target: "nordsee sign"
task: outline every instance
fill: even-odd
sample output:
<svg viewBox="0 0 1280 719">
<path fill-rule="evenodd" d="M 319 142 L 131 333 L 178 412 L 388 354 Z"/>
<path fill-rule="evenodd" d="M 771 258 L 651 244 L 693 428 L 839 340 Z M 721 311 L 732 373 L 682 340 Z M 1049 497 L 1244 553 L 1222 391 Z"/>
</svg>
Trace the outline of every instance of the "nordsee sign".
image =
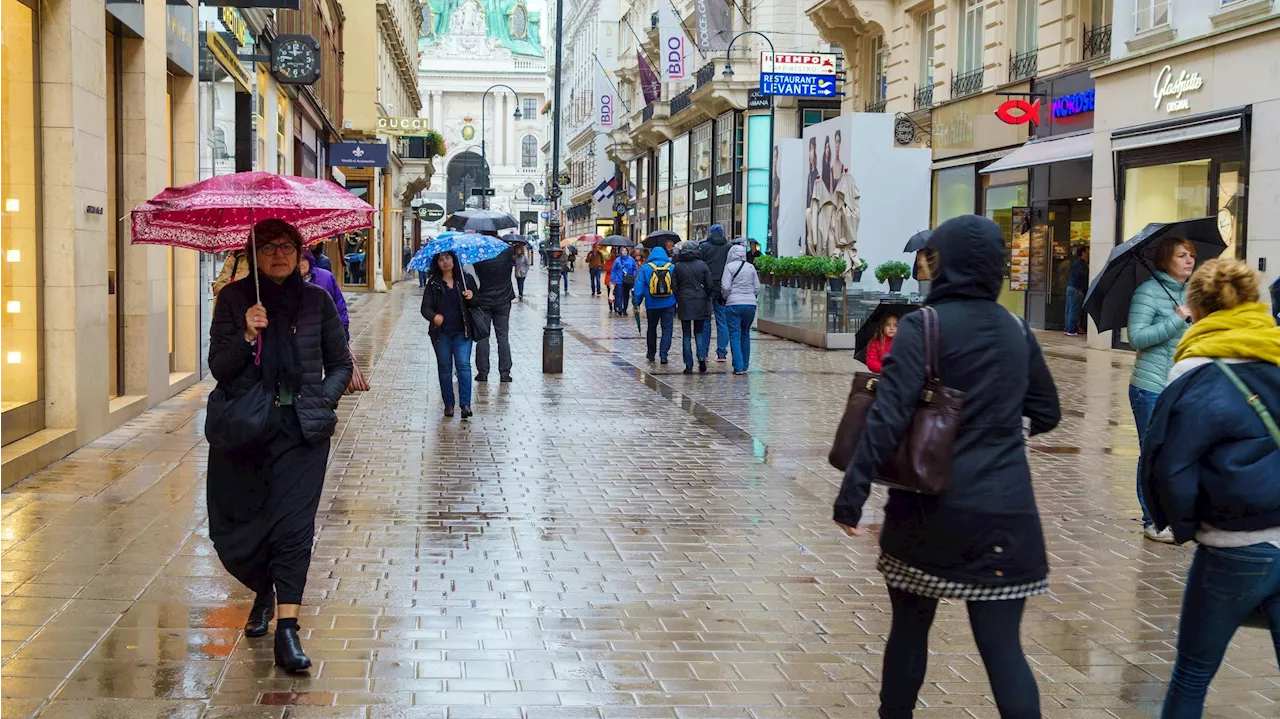
<svg viewBox="0 0 1280 719">
<path fill-rule="evenodd" d="M 1091 89 L 1085 92 L 1070 94 L 1052 100 L 1052 115 L 1056 118 L 1064 118 L 1095 111 L 1095 90 Z"/>
<path fill-rule="evenodd" d="M 1172 112 L 1190 108 L 1189 100 L 1183 98 L 1184 93 L 1201 89 L 1204 82 L 1199 73 L 1183 70 L 1175 77 L 1170 65 L 1165 65 L 1158 74 L 1153 93 L 1155 102 L 1154 109 L 1160 109 L 1162 103 L 1165 103 L 1165 112 Z M 1165 102 L 1168 97 L 1173 99 Z"/>
<path fill-rule="evenodd" d="M 816 75 L 761 72 L 760 77 L 760 91 L 762 95 L 805 97 L 833 97 L 836 93 L 836 75 Z"/>
</svg>

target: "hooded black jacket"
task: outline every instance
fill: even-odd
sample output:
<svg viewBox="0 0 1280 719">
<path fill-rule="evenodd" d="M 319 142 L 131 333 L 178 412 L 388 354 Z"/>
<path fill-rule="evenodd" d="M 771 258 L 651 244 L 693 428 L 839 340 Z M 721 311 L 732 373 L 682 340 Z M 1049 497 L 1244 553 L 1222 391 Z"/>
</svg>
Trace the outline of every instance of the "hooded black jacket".
<svg viewBox="0 0 1280 719">
<path fill-rule="evenodd" d="M 471 303 L 473 306 L 482 308 L 492 313 L 501 313 L 505 308 L 508 312 L 516 296 L 512 286 L 515 250 L 513 246 L 495 258 L 475 263 L 473 267 L 479 288 Z"/>
<path fill-rule="evenodd" d="M 674 281 L 678 315 L 681 320 L 709 320 L 712 313 L 711 297 L 715 289 L 714 280 L 706 262 L 700 258 L 698 245 L 691 243 L 682 243 L 676 247 L 675 262 L 673 277 Z"/>
<path fill-rule="evenodd" d="M 429 337 L 434 343 L 439 337 L 441 330 L 433 321 L 434 317 L 444 311 L 445 305 L 444 293 L 449 290 L 437 272 L 431 272 L 424 289 L 419 312 L 427 320 Z M 455 288 L 473 291 L 472 300 L 461 298 L 461 306 L 464 331 L 464 336 L 473 340 L 475 336 L 474 319 L 470 310 L 475 306 L 476 299 L 480 296 L 475 278 L 462 270 L 461 266 L 455 264 L 453 270 Z"/>
<path fill-rule="evenodd" d="M 926 302 L 938 312 L 941 339 L 940 378 L 945 385 L 966 393 L 955 449 L 950 489 L 940 497 L 890 490 L 881 537 L 882 551 L 927 573 L 947 580 L 991 586 L 1015 585 L 1046 578 L 1048 570 L 1043 534 L 1036 505 L 1022 431 L 1023 417 L 1030 418 L 1032 435 L 1049 431 L 1059 423 L 1060 409 L 1055 386 L 1036 339 L 1019 320 L 997 303 L 1006 259 L 1003 233 L 993 221 L 975 215 L 950 219 L 934 231 L 930 243 L 941 263 Z M 852 527 L 859 523 L 875 469 L 888 460 L 909 426 L 925 379 L 922 320 L 919 312 L 903 316 L 891 353 L 887 355 L 875 403 L 868 416 L 865 432 L 847 472 L 834 507 L 834 520 Z"/>
<path fill-rule="evenodd" d="M 710 230 L 707 239 L 700 243 L 699 248 L 701 259 L 707 264 L 713 279 L 714 294 L 717 298 L 720 293 L 720 279 L 726 266 L 730 244 L 721 230 Z"/>
</svg>

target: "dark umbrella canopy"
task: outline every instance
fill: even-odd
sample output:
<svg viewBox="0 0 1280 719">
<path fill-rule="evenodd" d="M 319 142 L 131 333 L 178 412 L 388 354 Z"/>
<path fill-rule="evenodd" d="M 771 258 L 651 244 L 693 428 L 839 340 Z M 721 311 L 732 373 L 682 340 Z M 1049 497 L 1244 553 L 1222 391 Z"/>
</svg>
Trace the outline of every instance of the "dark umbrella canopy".
<svg viewBox="0 0 1280 719">
<path fill-rule="evenodd" d="M 1130 305 L 1137 287 L 1152 277 L 1156 267 L 1156 255 L 1161 241 L 1166 238 L 1186 238 L 1195 246 L 1197 264 L 1218 257 L 1227 248 L 1218 230 L 1216 217 L 1203 217 L 1170 223 L 1151 223 L 1132 238 L 1112 250 L 1102 271 L 1091 281 L 1084 303 L 1084 308 L 1100 332 L 1119 329 L 1127 326 Z"/>
<path fill-rule="evenodd" d="M 918 252 L 922 250 L 927 246 L 932 234 L 932 230 L 923 230 L 911 236 L 904 247 L 903 252 Z"/>
<path fill-rule="evenodd" d="M 613 247 L 633 247 L 635 243 L 629 238 L 619 235 L 610 235 L 597 243 L 598 246 Z"/>
<path fill-rule="evenodd" d="M 518 234 L 512 233 L 501 237 L 502 240 L 510 244 L 523 244 L 527 246 L 533 245 L 527 237 Z"/>
<path fill-rule="evenodd" d="M 481 232 L 494 232 L 518 226 L 518 222 L 510 214 L 488 210 L 478 209 L 476 210 L 465 210 L 454 213 L 444 223 L 448 228 Z"/>
<path fill-rule="evenodd" d="M 855 358 L 859 361 L 865 362 L 867 347 L 878 331 L 881 323 L 889 316 L 895 316 L 900 318 L 904 315 L 919 309 L 920 305 L 903 303 L 883 302 L 877 306 L 862 324 L 855 335 Z"/>
<path fill-rule="evenodd" d="M 673 231 L 667 230 L 658 230 L 648 235 L 643 242 L 643 247 L 650 249 L 663 246 L 669 239 L 677 244 L 682 240 L 679 234 Z"/>
</svg>

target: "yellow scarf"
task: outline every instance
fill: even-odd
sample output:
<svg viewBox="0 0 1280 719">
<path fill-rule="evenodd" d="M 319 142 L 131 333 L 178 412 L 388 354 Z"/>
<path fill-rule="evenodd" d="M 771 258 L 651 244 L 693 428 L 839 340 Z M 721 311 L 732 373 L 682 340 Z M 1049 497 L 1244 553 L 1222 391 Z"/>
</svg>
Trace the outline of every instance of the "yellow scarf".
<svg viewBox="0 0 1280 719">
<path fill-rule="evenodd" d="M 1194 324 L 1184 333 L 1173 357 L 1175 362 L 1192 357 L 1224 358 L 1258 360 L 1280 365 L 1280 329 L 1267 307 L 1259 303 L 1245 303 L 1232 308 L 1212 313 Z"/>
</svg>

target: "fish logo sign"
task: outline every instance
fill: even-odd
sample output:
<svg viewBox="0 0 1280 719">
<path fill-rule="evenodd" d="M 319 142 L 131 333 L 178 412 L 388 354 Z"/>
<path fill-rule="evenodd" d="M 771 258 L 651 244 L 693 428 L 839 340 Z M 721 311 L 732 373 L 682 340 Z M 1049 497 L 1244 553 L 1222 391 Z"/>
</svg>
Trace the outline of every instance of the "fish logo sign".
<svg viewBox="0 0 1280 719">
<path fill-rule="evenodd" d="M 1041 100 L 1037 99 L 1033 102 L 1028 102 L 1024 99 L 1016 98 L 1002 103 L 995 111 L 995 115 L 1004 123 L 1012 125 L 1019 125 L 1029 123 L 1035 126 L 1039 125 L 1040 117 Z M 1020 114 L 1014 114 L 1015 109 Z"/>
</svg>

